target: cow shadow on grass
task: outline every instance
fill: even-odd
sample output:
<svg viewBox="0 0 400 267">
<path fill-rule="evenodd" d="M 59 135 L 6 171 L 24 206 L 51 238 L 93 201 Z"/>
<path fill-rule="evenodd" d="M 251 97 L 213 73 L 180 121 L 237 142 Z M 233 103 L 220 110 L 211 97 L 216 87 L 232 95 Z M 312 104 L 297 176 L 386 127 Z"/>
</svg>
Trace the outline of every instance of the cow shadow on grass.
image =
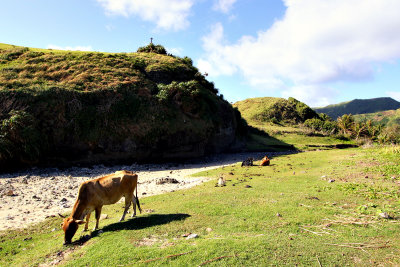
<svg viewBox="0 0 400 267">
<path fill-rule="evenodd" d="M 178 213 L 176 214 L 153 214 L 146 216 L 141 216 L 133 218 L 129 218 L 129 219 L 124 221 L 115 223 L 108 225 L 103 228 L 103 232 L 111 231 L 126 230 L 138 230 L 158 225 L 167 224 L 174 221 L 181 221 L 191 216 L 188 214 Z"/>
<path fill-rule="evenodd" d="M 105 232 L 117 231 L 124 230 L 139 230 L 159 225 L 167 224 L 174 221 L 181 221 L 191 216 L 188 214 L 178 213 L 176 214 L 154 214 L 146 216 L 141 216 L 133 218 L 129 218 L 129 219 L 122 222 L 119 222 L 104 226 L 103 228 L 96 231 L 92 232 L 90 236 L 88 235 L 83 236 L 72 244 L 81 245 L 85 243 L 92 238 L 98 236 L 100 231 Z"/>
</svg>

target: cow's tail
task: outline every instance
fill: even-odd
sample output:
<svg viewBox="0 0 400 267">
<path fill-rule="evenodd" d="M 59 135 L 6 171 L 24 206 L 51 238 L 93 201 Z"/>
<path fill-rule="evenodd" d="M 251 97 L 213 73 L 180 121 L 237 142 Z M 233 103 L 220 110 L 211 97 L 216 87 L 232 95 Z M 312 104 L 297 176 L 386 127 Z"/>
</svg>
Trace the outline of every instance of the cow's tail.
<svg viewBox="0 0 400 267">
<path fill-rule="evenodd" d="M 136 196 L 135 196 L 138 209 L 139 209 L 140 213 L 142 213 L 142 209 L 141 209 L 139 200 L 137 194 L 137 185 L 136 187 Z"/>
</svg>

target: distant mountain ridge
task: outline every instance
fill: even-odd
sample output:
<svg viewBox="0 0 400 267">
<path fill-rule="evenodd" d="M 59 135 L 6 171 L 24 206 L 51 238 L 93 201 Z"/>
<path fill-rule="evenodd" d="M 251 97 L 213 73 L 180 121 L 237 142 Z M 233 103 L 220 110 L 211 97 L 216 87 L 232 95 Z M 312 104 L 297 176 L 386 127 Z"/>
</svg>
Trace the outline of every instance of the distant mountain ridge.
<svg viewBox="0 0 400 267">
<path fill-rule="evenodd" d="M 336 120 L 339 117 L 345 114 L 360 114 L 373 113 L 381 111 L 391 110 L 395 110 L 400 108 L 400 102 L 397 101 L 389 97 L 380 97 L 382 98 L 362 99 L 354 99 L 354 100 L 337 104 L 329 105 L 325 107 L 319 108 L 313 108 L 316 112 L 320 113 L 324 113 L 330 116 L 331 118 Z"/>
</svg>

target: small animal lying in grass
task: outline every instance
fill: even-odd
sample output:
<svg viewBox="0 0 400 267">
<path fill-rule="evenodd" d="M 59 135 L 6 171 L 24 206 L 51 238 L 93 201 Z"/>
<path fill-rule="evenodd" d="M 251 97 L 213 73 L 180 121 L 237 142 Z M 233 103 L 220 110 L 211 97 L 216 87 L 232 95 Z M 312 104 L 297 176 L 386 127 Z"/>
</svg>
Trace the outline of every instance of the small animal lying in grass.
<svg viewBox="0 0 400 267">
<path fill-rule="evenodd" d="M 253 158 L 249 157 L 249 158 L 242 162 L 241 167 L 246 166 L 253 166 Z"/>
<path fill-rule="evenodd" d="M 70 244 L 72 239 L 80 224 L 85 224 L 84 230 L 88 230 L 88 224 L 92 210 L 95 210 L 96 224 L 94 230 L 98 229 L 102 206 L 116 203 L 123 197 L 125 197 L 125 209 L 120 221 L 124 220 L 126 214 L 132 202 L 133 204 L 133 212 L 132 217 L 136 216 L 136 203 L 141 213 L 140 203 L 137 194 L 137 186 L 138 176 L 132 172 L 122 170 L 103 177 L 87 181 L 81 184 L 76 202 L 75 203 L 71 215 L 65 219 L 61 225 L 65 233 L 64 240 L 64 244 Z M 136 188 L 136 196 L 133 194 Z M 83 220 L 86 215 L 86 221 Z"/>
<path fill-rule="evenodd" d="M 270 164 L 270 160 L 266 155 L 261 161 L 260 166 L 269 166 Z"/>
</svg>

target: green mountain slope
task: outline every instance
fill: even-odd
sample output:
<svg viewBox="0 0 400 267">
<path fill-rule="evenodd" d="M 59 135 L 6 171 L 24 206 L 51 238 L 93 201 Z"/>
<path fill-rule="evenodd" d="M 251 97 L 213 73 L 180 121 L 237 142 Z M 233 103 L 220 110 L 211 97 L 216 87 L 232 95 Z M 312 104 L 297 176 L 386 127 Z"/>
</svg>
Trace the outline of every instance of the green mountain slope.
<svg viewBox="0 0 400 267">
<path fill-rule="evenodd" d="M 159 160 L 173 158 L 197 157 L 207 153 L 223 151 L 235 147 L 241 120 L 238 112 L 218 94 L 218 90 L 199 73 L 189 58 L 181 58 L 155 52 L 126 53 L 73 52 L 26 48 L 0 44 L 0 166 L 17 165 L 23 163 L 29 164 L 75 162 L 88 163 L 113 160 Z"/>
<path fill-rule="evenodd" d="M 315 108 L 313 109 L 319 113 L 324 113 L 330 116 L 331 118 L 336 119 L 341 116 L 345 114 L 361 114 L 378 112 L 379 111 L 392 110 L 400 108 L 400 102 L 397 101 L 389 97 L 381 97 L 383 98 L 363 99 L 357 99 L 347 102 L 345 102 L 333 105 L 329 105 L 325 107 L 321 108 Z"/>
<path fill-rule="evenodd" d="M 387 126 L 400 125 L 400 109 L 396 109 L 398 110 L 390 110 L 371 113 L 354 115 L 354 120 L 360 122 L 370 120 Z"/>
</svg>

